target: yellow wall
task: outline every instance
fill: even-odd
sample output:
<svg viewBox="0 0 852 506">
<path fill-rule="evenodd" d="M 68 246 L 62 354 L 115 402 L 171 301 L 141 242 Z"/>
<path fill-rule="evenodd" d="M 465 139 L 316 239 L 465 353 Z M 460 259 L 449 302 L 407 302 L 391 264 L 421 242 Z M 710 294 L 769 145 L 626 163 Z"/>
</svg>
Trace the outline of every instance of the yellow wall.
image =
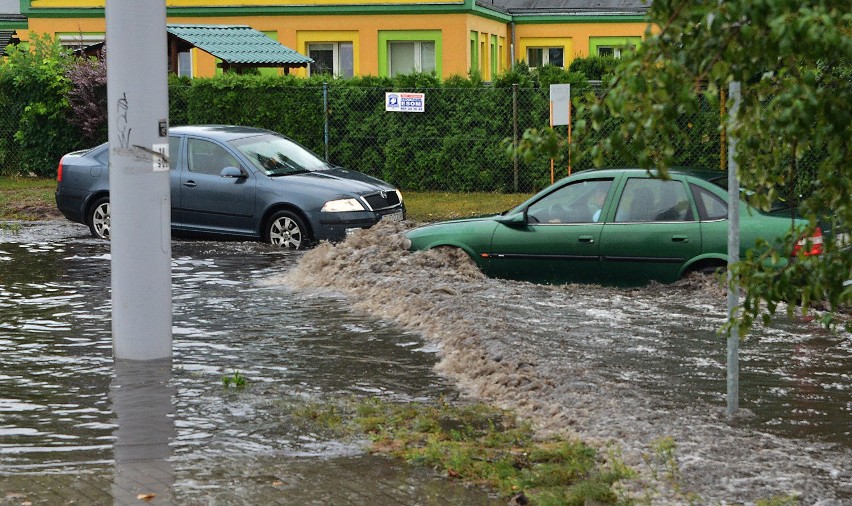
<svg viewBox="0 0 852 506">
<path fill-rule="evenodd" d="M 335 38 L 352 34 L 355 75 L 380 75 L 378 49 L 379 30 L 439 30 L 442 38 L 442 78 L 454 75 L 467 75 L 472 63 L 471 34 L 476 31 L 479 56 L 478 67 L 484 79 L 493 79 L 490 44 L 493 35 L 497 37 L 500 48 L 497 67 L 498 73 L 510 67 L 514 61 L 525 60 L 527 47 L 562 45 L 565 49 L 565 67 L 575 58 L 589 55 L 589 37 L 624 36 L 642 36 L 646 28 L 645 23 L 598 23 L 524 24 L 516 25 L 514 40 L 505 23 L 463 13 L 456 14 L 426 15 L 313 15 L 285 16 L 199 17 L 170 17 L 167 22 L 171 24 L 233 24 L 247 25 L 265 33 L 277 33 L 277 41 L 305 55 L 307 42 L 318 42 L 325 37 L 327 42 L 344 40 Z M 48 18 L 34 17 L 29 19 L 30 32 L 51 34 L 104 33 L 104 18 Z M 200 51 L 194 51 L 195 76 L 210 76 L 215 74 L 216 64 L 214 57 Z M 33 0 L 33 6 L 43 6 L 97 4 L 96 0 Z M 29 40 L 29 34 L 21 30 L 21 40 Z M 295 70 L 295 75 L 306 75 L 306 70 Z M 179 0 L 169 0 L 169 5 L 177 5 Z"/>
<path fill-rule="evenodd" d="M 619 37 L 634 36 L 644 36 L 647 25 L 643 23 L 572 23 L 570 24 L 540 24 L 516 25 L 515 36 L 515 53 L 512 61 L 526 60 L 526 47 L 552 46 L 561 45 L 565 46 L 565 59 L 564 64 L 566 68 L 572 60 L 578 57 L 589 57 L 589 38 L 594 37 L 615 36 Z M 554 44 L 545 43 L 548 41 Z"/>
</svg>

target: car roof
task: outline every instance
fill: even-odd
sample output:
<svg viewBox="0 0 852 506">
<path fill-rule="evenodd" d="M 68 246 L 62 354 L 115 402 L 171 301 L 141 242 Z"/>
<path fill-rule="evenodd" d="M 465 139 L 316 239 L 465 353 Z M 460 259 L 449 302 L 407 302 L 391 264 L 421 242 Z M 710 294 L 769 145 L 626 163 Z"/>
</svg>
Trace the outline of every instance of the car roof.
<svg viewBox="0 0 852 506">
<path fill-rule="evenodd" d="M 613 177 L 620 174 L 626 174 L 629 176 L 646 176 L 650 172 L 644 168 L 630 167 L 623 167 L 619 168 L 588 169 L 574 172 L 574 175 L 582 175 L 585 177 Z M 727 172 L 720 170 L 715 170 L 702 168 L 684 167 L 673 167 L 669 169 L 669 173 L 675 175 L 685 175 L 694 177 L 708 181 L 725 176 Z M 657 171 L 651 169 L 652 174 Z"/>
<path fill-rule="evenodd" d="M 205 137 L 225 142 L 240 138 L 248 137 L 258 135 L 274 134 L 279 135 L 269 130 L 259 128 L 233 125 L 187 125 L 183 126 L 169 127 L 169 133 L 176 135 L 201 135 Z"/>
</svg>

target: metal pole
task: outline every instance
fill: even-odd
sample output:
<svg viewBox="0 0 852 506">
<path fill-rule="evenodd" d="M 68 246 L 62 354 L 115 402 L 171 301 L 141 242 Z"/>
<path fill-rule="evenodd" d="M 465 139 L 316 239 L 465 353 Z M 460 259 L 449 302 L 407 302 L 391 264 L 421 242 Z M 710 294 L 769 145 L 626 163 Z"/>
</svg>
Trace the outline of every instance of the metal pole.
<svg viewBox="0 0 852 506">
<path fill-rule="evenodd" d="M 737 174 L 738 166 L 735 158 L 738 140 L 733 131 L 736 124 L 741 98 L 741 86 L 739 82 L 730 82 L 729 87 L 729 97 L 731 106 L 728 118 L 728 216 L 729 220 L 728 243 L 728 264 L 727 279 L 728 283 L 727 306 L 729 324 L 735 315 L 739 304 L 738 286 L 732 274 L 732 266 L 739 261 L 740 239 L 739 235 L 740 197 L 739 184 Z M 739 332 L 737 325 L 730 324 L 727 342 L 727 415 L 732 415 L 738 408 L 739 386 L 739 366 L 738 362 Z"/>
<path fill-rule="evenodd" d="M 329 160 L 329 118 L 328 95 L 328 83 L 323 81 L 323 105 L 324 127 L 324 149 L 325 161 L 328 162 Z"/>
<path fill-rule="evenodd" d="M 107 74 L 111 242 L 112 319 L 113 352 L 116 359 L 145 360 L 172 358 L 171 248 L 168 137 L 166 8 L 164 0 L 106 0 Z"/>
<path fill-rule="evenodd" d="M 518 84 L 512 84 L 513 128 L 513 189 L 516 194 L 518 191 L 518 180 L 519 176 L 518 157 L 517 151 L 518 145 Z"/>
</svg>

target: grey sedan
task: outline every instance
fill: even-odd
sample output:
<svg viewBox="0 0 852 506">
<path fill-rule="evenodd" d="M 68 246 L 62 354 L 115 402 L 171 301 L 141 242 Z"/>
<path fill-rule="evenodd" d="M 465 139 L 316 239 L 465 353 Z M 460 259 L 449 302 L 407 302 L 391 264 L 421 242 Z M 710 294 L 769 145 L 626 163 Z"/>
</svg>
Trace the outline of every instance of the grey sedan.
<svg viewBox="0 0 852 506">
<path fill-rule="evenodd" d="M 405 210 L 401 193 L 391 185 L 377 178 L 331 165 L 289 138 L 268 130 L 236 126 L 208 125 L 169 128 L 171 208 L 172 230 L 178 231 L 258 239 L 292 249 L 300 249 L 322 240 L 339 241 L 354 230 L 370 227 L 381 220 L 404 220 Z M 88 225 L 93 236 L 108 239 L 110 234 L 108 168 L 109 150 L 108 143 L 93 148 L 66 154 L 58 166 L 56 200 L 58 209 L 70 220 Z"/>
</svg>

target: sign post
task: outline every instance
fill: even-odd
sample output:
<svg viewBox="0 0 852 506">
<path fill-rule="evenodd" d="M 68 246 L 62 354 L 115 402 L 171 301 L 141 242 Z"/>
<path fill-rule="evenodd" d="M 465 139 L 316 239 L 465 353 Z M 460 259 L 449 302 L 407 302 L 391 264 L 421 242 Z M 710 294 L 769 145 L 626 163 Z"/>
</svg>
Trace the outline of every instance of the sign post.
<svg viewBox="0 0 852 506">
<path fill-rule="evenodd" d="M 550 124 L 551 128 L 558 125 L 567 125 L 568 131 L 567 137 L 568 143 L 568 175 L 571 175 L 571 153 L 570 149 L 571 141 L 571 84 L 550 84 Z M 555 181 L 554 160 L 551 158 L 551 184 Z"/>
</svg>

